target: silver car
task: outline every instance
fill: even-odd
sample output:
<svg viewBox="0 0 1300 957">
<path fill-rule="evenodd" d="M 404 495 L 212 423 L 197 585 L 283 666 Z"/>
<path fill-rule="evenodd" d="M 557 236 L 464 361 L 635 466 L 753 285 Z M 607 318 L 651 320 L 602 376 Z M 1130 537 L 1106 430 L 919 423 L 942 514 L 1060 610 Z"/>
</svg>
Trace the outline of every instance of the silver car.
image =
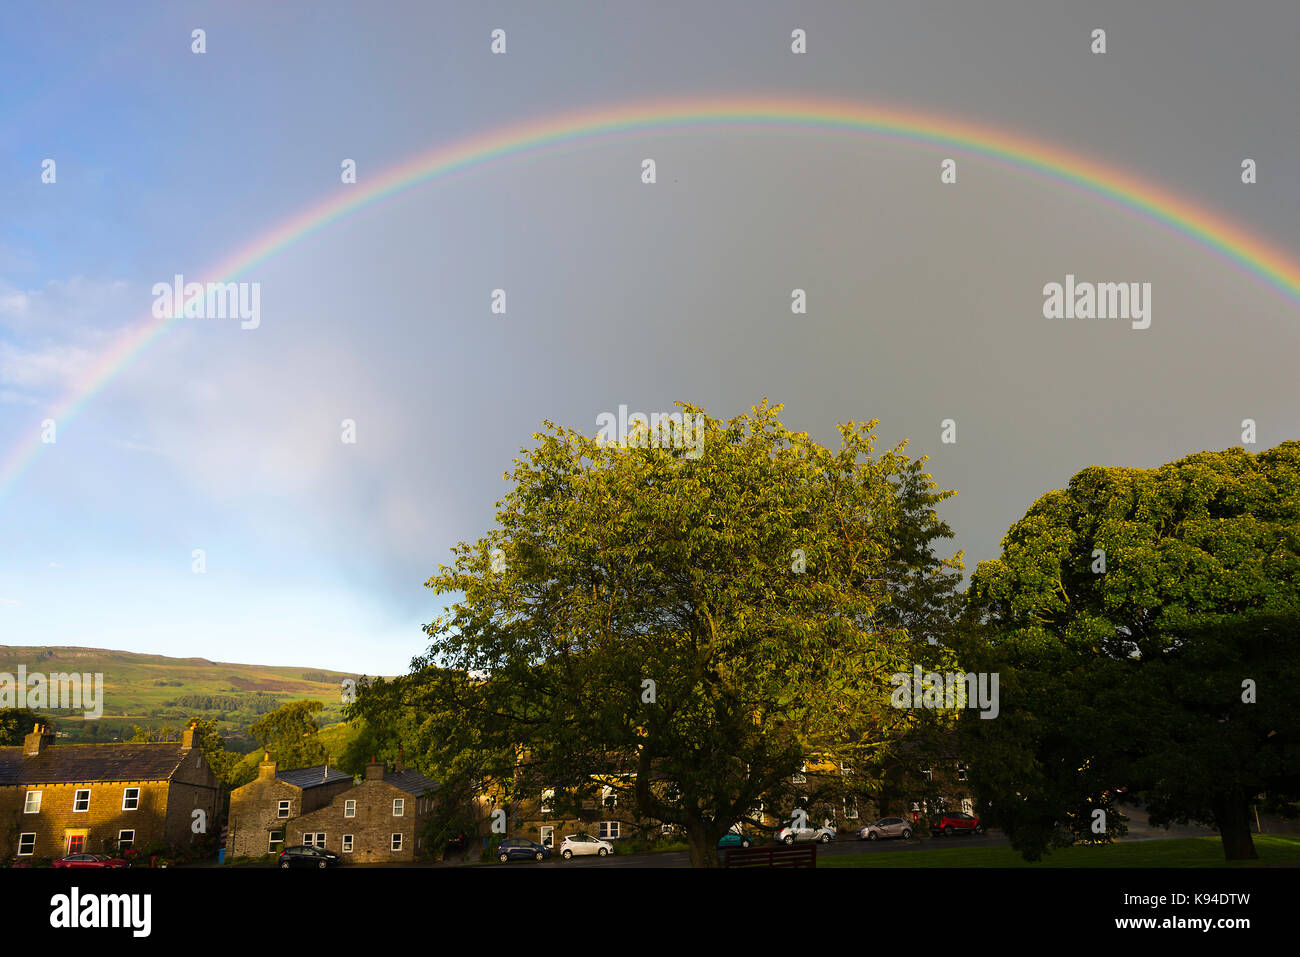
<svg viewBox="0 0 1300 957">
<path fill-rule="evenodd" d="M 912 837 L 912 824 L 901 817 L 886 817 L 860 828 L 858 836 L 863 840 L 876 840 L 886 838 L 897 838 L 906 839 Z"/>
<path fill-rule="evenodd" d="M 825 844 L 831 843 L 835 839 L 836 833 L 834 828 L 828 826 L 816 827 L 812 826 L 810 822 L 804 821 L 798 825 L 792 821 L 786 821 L 777 831 L 775 835 L 775 841 L 789 845 L 799 842 L 813 841 Z"/>
</svg>

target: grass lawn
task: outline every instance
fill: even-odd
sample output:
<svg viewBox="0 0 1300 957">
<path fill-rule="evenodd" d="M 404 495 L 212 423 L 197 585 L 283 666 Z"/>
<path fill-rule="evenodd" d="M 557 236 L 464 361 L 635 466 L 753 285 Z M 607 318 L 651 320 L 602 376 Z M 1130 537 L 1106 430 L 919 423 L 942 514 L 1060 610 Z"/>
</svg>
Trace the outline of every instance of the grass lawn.
<svg viewBox="0 0 1300 957">
<path fill-rule="evenodd" d="M 835 868 L 875 867 L 892 868 L 964 868 L 1075 867 L 1122 868 L 1163 867 L 1176 868 L 1221 867 L 1300 866 L 1300 838 L 1287 836 L 1253 835 L 1258 861 L 1227 863 L 1218 837 L 1185 838 L 1088 846 L 1076 846 L 1055 850 L 1035 864 L 1028 863 L 1010 847 L 956 847 L 926 850 L 870 853 L 818 857 L 818 867 Z"/>
</svg>

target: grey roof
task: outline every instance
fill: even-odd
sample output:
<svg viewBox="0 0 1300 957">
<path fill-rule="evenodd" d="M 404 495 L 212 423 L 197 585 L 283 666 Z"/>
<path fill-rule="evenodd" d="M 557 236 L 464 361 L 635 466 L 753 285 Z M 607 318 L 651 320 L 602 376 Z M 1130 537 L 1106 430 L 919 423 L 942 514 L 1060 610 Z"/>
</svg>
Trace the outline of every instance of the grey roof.
<svg viewBox="0 0 1300 957">
<path fill-rule="evenodd" d="M 57 744 L 47 746 L 40 755 L 24 756 L 22 746 L 0 747 L 0 785 L 169 780 L 186 754 L 180 742 L 155 743 Z"/>
<path fill-rule="evenodd" d="M 353 776 L 326 765 L 317 765 L 309 767 L 276 772 L 276 778 L 301 788 L 305 789 L 346 780 L 351 781 Z"/>
<path fill-rule="evenodd" d="M 392 785 L 415 796 L 422 796 L 428 791 L 435 789 L 439 786 L 435 781 L 414 770 L 405 770 L 398 772 L 389 772 L 384 774 L 383 781 Z"/>
</svg>

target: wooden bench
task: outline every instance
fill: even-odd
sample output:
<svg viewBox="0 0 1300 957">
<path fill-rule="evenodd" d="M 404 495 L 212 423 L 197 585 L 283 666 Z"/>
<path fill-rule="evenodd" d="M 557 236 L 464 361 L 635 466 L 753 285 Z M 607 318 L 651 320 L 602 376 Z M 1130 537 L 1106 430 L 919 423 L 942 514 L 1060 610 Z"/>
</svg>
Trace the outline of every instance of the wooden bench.
<svg viewBox="0 0 1300 957">
<path fill-rule="evenodd" d="M 724 864 L 725 868 L 742 867 L 816 867 L 817 845 L 814 841 L 790 845 L 778 844 L 747 848 L 731 848 L 726 850 Z"/>
</svg>

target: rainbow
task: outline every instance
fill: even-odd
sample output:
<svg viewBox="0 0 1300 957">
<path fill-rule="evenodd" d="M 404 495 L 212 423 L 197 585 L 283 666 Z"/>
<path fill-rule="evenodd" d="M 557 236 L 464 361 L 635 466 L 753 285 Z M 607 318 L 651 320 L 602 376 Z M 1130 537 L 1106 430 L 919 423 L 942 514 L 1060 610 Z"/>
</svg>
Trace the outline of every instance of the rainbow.
<svg viewBox="0 0 1300 957">
<path fill-rule="evenodd" d="M 1292 256 L 1230 220 L 1156 184 L 1081 153 L 1062 149 L 1018 132 L 937 113 L 890 105 L 828 99 L 807 99 L 768 96 L 704 98 L 636 102 L 548 116 L 483 132 L 431 150 L 370 179 L 362 172 L 358 185 L 340 185 L 328 198 L 288 218 L 211 268 L 200 282 L 231 282 L 293 245 L 363 209 L 423 184 L 447 181 L 458 174 L 478 172 L 514 159 L 560 152 L 638 133 L 688 132 L 692 129 L 805 130 L 865 135 L 976 157 L 1070 187 L 1136 214 L 1193 241 L 1269 285 L 1291 301 L 1300 303 L 1300 267 Z M 98 392 L 181 317 L 157 319 L 151 315 L 128 330 L 106 351 L 83 381 L 44 414 L 62 429 Z M 44 447 L 36 427 L 0 463 L 0 495 L 4 495 Z"/>
</svg>

